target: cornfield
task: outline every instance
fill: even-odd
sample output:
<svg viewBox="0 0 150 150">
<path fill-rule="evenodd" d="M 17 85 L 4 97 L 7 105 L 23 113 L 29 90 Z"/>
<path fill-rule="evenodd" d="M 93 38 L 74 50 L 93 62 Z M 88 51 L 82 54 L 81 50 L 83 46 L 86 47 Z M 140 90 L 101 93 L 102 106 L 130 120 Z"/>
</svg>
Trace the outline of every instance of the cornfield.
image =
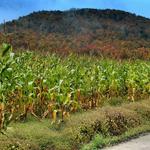
<svg viewBox="0 0 150 150">
<path fill-rule="evenodd" d="M 63 121 L 65 117 L 71 115 L 69 114 L 83 108 L 90 109 L 100 105 L 100 100 L 103 98 L 119 97 L 120 96 L 133 101 L 140 98 L 144 98 L 150 96 L 150 62 L 142 61 L 138 60 L 134 61 L 127 61 L 119 62 L 114 60 L 100 59 L 94 57 L 70 55 L 70 56 L 63 57 L 53 54 L 46 56 L 42 56 L 29 52 L 14 55 L 11 50 L 11 46 L 5 44 L 1 47 L 0 66 L 0 129 L 5 129 L 9 122 L 13 120 L 22 120 L 26 119 L 28 114 L 30 114 L 40 120 L 46 117 L 51 117 L 52 122 L 56 122 L 58 118 Z"/>
</svg>

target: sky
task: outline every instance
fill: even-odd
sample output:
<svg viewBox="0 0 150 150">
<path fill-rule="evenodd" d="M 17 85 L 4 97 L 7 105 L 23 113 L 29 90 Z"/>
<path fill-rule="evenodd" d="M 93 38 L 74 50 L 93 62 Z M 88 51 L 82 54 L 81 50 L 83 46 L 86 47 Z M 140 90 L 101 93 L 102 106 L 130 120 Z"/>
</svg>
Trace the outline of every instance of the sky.
<svg viewBox="0 0 150 150">
<path fill-rule="evenodd" d="M 150 18 L 150 0 L 0 0 L 0 23 L 4 22 L 5 19 L 5 21 L 9 21 L 15 19 L 16 19 L 21 16 L 24 16 L 34 11 L 45 10 L 67 10 L 71 8 L 90 8 L 105 9 L 107 8 L 112 9 L 116 9 L 123 10 L 134 13 L 138 15 L 144 16 L 148 18 Z"/>
</svg>

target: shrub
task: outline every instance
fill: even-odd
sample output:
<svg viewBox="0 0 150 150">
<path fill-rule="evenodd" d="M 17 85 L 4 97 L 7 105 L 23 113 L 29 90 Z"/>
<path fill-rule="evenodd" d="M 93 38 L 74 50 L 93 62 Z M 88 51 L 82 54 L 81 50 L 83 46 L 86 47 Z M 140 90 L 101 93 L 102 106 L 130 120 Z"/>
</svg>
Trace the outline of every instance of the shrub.
<svg viewBox="0 0 150 150">
<path fill-rule="evenodd" d="M 140 125 L 141 121 L 139 116 L 136 112 L 132 111 L 122 108 L 106 108 L 104 111 L 107 119 L 107 123 L 108 133 L 111 135 L 119 135 L 125 132 L 129 128 L 134 127 L 138 127 L 136 126 Z"/>
<path fill-rule="evenodd" d="M 75 133 L 76 133 L 76 138 L 78 142 L 82 143 L 86 143 L 90 141 L 93 137 L 93 136 L 97 134 L 101 134 L 104 136 L 110 135 L 113 136 L 120 135 L 122 134 L 130 128 L 136 127 L 140 125 L 141 123 L 141 119 L 139 115 L 135 112 L 124 108 L 118 108 L 120 107 L 115 108 L 111 107 L 105 107 L 107 108 L 97 110 L 92 112 L 89 113 L 91 114 L 85 114 L 84 120 L 82 117 L 81 123 L 77 125 L 79 126 Z M 79 118 L 78 122 L 80 120 Z"/>
</svg>

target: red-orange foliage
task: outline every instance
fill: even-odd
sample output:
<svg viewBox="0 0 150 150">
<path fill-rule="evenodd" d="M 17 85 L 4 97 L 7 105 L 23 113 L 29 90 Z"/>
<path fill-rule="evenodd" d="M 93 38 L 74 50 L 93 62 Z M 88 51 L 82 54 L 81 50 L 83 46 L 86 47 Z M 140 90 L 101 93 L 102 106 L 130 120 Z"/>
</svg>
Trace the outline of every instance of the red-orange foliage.
<svg viewBox="0 0 150 150">
<path fill-rule="evenodd" d="M 12 44 L 15 50 L 18 51 L 31 50 L 37 52 L 45 53 L 49 52 L 53 53 L 66 54 L 64 55 L 71 53 L 86 54 L 90 55 L 106 57 L 116 59 L 137 59 L 135 58 L 149 60 L 150 58 L 150 45 L 148 41 L 138 41 L 120 40 L 92 39 L 94 35 L 90 34 L 69 36 L 64 36 L 60 34 L 57 34 L 51 33 L 47 35 L 38 34 L 38 33 L 31 31 L 24 31 L 26 32 L 9 34 L 6 36 L 0 33 L 0 43 L 5 42 Z"/>
</svg>

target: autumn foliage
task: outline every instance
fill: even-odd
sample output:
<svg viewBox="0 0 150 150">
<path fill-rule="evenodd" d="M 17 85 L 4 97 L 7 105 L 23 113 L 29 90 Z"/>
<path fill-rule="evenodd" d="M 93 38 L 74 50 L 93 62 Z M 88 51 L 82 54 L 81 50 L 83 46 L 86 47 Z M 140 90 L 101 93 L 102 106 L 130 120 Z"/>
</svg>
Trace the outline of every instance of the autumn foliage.
<svg viewBox="0 0 150 150">
<path fill-rule="evenodd" d="M 61 12 L 63 11 L 45 11 L 35 12 L 25 17 L 21 17 L 17 20 L 11 22 L 7 22 L 4 27 L 4 25 L 0 25 L 0 43 L 5 42 L 13 44 L 14 49 L 18 51 L 27 50 L 37 51 L 43 53 L 51 52 L 51 53 L 55 52 L 61 54 L 67 54 L 72 53 L 85 54 L 97 56 L 106 57 L 117 59 L 141 59 L 150 60 L 150 21 L 149 19 L 126 12 L 117 10 L 107 10 L 85 9 L 72 9 L 72 10 Z"/>
</svg>

